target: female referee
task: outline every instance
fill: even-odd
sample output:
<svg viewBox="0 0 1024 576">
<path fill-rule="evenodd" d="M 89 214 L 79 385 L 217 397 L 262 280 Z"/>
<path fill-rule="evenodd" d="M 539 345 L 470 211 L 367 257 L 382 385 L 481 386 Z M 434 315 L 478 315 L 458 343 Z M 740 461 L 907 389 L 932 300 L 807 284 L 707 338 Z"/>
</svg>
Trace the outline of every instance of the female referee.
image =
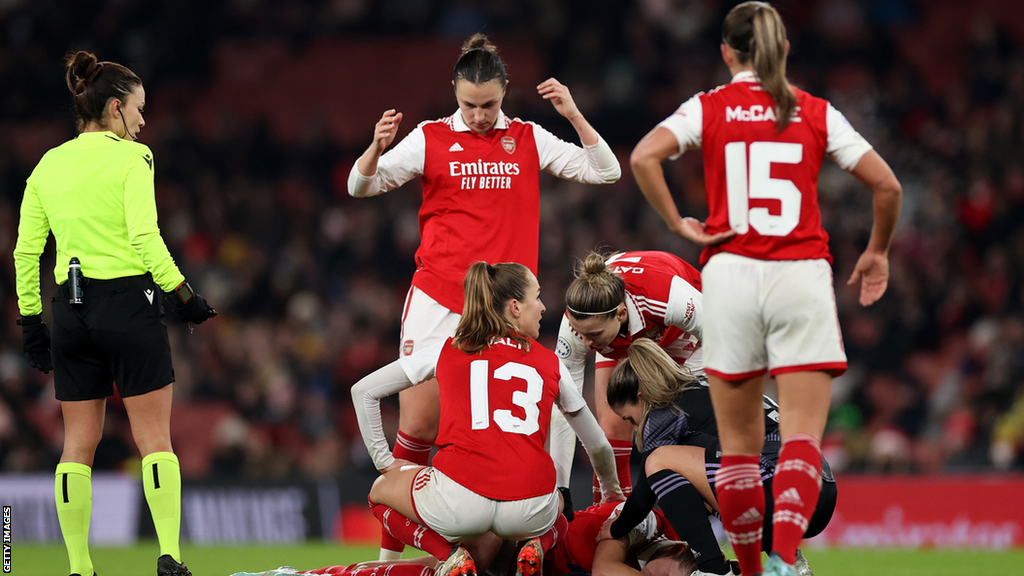
<svg viewBox="0 0 1024 576">
<path fill-rule="evenodd" d="M 639 187 L 674 233 L 706 247 L 702 255 L 705 304 L 704 355 L 723 450 L 722 467 L 718 474 L 719 502 L 724 525 L 745 575 L 761 573 L 760 522 L 747 522 L 747 518 L 764 514 L 765 498 L 757 463 L 764 439 L 762 396 L 765 372 L 776 378 L 780 399 L 782 449 L 773 488 L 775 499 L 773 552 L 765 567 L 765 575 L 792 574 L 797 547 L 816 504 L 820 488 L 820 444 L 828 413 L 832 377 L 846 369 L 833 289 L 830 254 L 817 200 L 817 180 L 822 161 L 827 154 L 873 191 L 874 224 L 867 247 L 858 260 L 848 284 L 860 284 L 860 304 L 868 306 L 882 297 L 888 282 L 888 253 L 901 206 L 902 188 L 887 164 L 830 104 L 790 85 L 784 75 L 789 45 L 781 18 L 768 3 L 747 1 L 730 10 L 723 24 L 721 55 L 733 76 L 732 83 L 694 96 L 646 136 L 633 151 L 630 161 Z M 709 217 L 706 223 L 680 216 L 664 179 L 661 162 L 697 147 L 703 151 Z"/>
<path fill-rule="evenodd" d="M 25 352 L 33 366 L 47 373 L 53 368 L 55 390 L 64 416 L 64 449 L 56 470 L 55 495 L 58 517 L 68 551 L 71 573 L 83 576 L 94 574 L 88 543 L 91 508 L 91 465 L 102 434 L 107 397 L 113 393 L 112 382 L 117 383 L 142 460 L 144 492 L 155 524 L 161 551 L 156 566 L 158 576 L 190 576 L 179 550 L 181 480 L 179 465 L 171 446 L 169 425 L 174 377 L 169 342 L 163 315 L 163 290 L 184 322 L 198 324 L 217 314 L 200 295 L 194 293 L 174 263 L 159 233 L 154 193 L 153 155 L 147 146 L 133 142 L 144 125 L 145 92 L 139 78 L 130 69 L 113 62 L 99 62 L 94 54 L 80 51 L 66 58 L 66 78 L 77 116 L 80 135 L 45 154 L 28 179 L 22 204 L 15 257 L 18 300 Z M 39 260 L 51 230 L 56 240 L 57 264 L 54 273 L 59 286 L 52 301 L 53 325 L 51 357 L 51 333 L 41 319 Z"/>
<path fill-rule="evenodd" d="M 607 407 L 606 396 L 608 378 L 617 362 L 625 358 L 628 346 L 635 338 L 646 337 L 654 340 L 693 375 L 703 375 L 701 340 L 702 297 L 700 272 L 676 255 L 653 251 L 629 251 L 606 256 L 592 251 L 578 267 L 575 278 L 566 291 L 566 312 L 562 319 L 556 352 L 567 366 L 582 394 L 586 356 L 591 349 L 598 353 L 595 368 L 595 405 L 597 418 L 615 451 L 620 488 L 628 495 L 631 484 L 629 461 L 632 444 L 632 429 Z M 575 439 L 556 415 L 552 433 L 552 443 L 565 441 L 570 455 Z M 568 477 L 572 458 L 558 458 L 555 463 L 560 473 Z M 595 504 L 600 496 L 595 494 Z"/>
<path fill-rule="evenodd" d="M 689 543 L 698 561 L 699 575 L 731 575 L 704 510 L 718 511 L 715 488 L 721 456 L 716 422 L 707 384 L 680 369 L 675 360 L 650 339 L 638 339 L 628 347 L 628 357 L 616 367 L 610 377 L 607 389 L 607 403 L 616 414 L 635 429 L 637 446 L 644 456 L 644 470 L 620 517 L 613 526 L 611 537 L 624 533 L 658 503 L 681 539 Z M 762 403 L 765 438 L 758 465 L 766 493 L 770 493 L 780 448 L 778 404 L 765 395 Z M 823 479 L 822 492 L 804 535 L 808 538 L 819 534 L 827 525 L 835 508 L 837 493 L 835 481 L 826 461 L 821 459 L 820 472 Z M 763 548 L 770 550 L 773 539 L 771 518 L 764 518 Z M 811 572 L 805 560 L 797 550 L 795 567 L 798 575 L 807 576 Z M 768 497 L 766 507 L 771 510 L 773 501 Z"/>
<path fill-rule="evenodd" d="M 415 256 L 416 268 L 403 312 L 400 356 L 406 356 L 452 336 L 463 308 L 462 279 L 473 261 L 520 262 L 537 274 L 540 211 L 539 176 L 541 169 L 558 177 L 592 184 L 614 183 L 622 174 L 616 156 L 582 115 L 567 88 L 552 77 L 536 88 L 575 128 L 584 147 L 564 142 L 537 124 L 507 117 L 501 108 L 507 85 L 505 65 L 485 35 L 475 34 L 464 45 L 455 67 L 452 82 L 459 110 L 446 118 L 421 123 L 387 153 L 383 154 L 395 139 L 403 113 L 388 109 L 375 126 L 373 142 L 356 163 L 349 176 L 348 191 L 354 197 L 374 196 L 394 189 L 419 176 L 423 183 L 423 202 L 419 212 L 421 243 Z M 397 457 L 425 465 L 438 432 L 438 393 L 435 381 L 400 393 L 399 437 L 395 448 Z M 383 534 L 381 560 L 401 557 L 402 545 Z"/>
<path fill-rule="evenodd" d="M 544 448 L 552 410 L 557 404 L 581 439 L 599 476 L 605 502 L 622 500 L 615 474 L 612 450 L 565 367 L 554 354 L 536 342 L 544 309 L 536 276 L 521 264 L 476 262 L 465 275 L 465 308 L 454 336 L 398 360 L 361 379 L 351 391 L 363 439 L 378 470 L 383 473 L 370 490 L 371 507 L 387 528 L 392 521 L 409 526 L 408 517 L 452 543 L 490 533 L 511 540 L 531 540 L 519 554 L 519 575 L 532 576 L 539 572 L 543 556 L 565 533 L 565 522 L 552 459 Z M 430 468 L 396 458 L 388 448 L 381 421 L 379 399 L 432 378 L 438 381 L 440 413 L 439 450 Z M 471 555 L 460 545 L 438 571 L 438 576 L 468 575 L 476 571 Z M 421 540 L 422 528 L 408 535 Z"/>
</svg>

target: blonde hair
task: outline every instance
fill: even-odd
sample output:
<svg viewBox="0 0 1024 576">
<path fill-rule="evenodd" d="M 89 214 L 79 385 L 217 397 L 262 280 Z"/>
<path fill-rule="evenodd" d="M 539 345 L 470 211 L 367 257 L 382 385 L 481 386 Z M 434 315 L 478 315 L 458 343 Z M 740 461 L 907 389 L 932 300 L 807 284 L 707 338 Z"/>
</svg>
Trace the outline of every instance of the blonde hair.
<svg viewBox="0 0 1024 576">
<path fill-rule="evenodd" d="M 788 125 L 795 110 L 797 100 L 786 78 L 786 47 L 787 37 L 785 27 L 777 11 L 768 2 L 750 1 L 735 6 L 724 19 L 722 32 L 723 42 L 734 49 L 740 62 L 745 64 L 753 60 L 753 69 L 765 91 L 770 95 L 776 106 L 776 119 L 777 133 L 781 133 Z"/>
<path fill-rule="evenodd" d="M 530 269 L 518 263 L 501 263 L 493 265 L 480 261 L 473 264 L 467 272 L 464 281 L 465 302 L 462 315 L 453 338 L 453 346 L 467 353 L 477 353 L 487 348 L 496 340 L 510 338 L 528 351 L 529 339 L 517 333 L 505 317 L 505 310 L 508 302 L 513 299 L 524 301 L 530 282 Z"/>
<path fill-rule="evenodd" d="M 618 305 L 625 301 L 625 283 L 622 277 L 608 269 L 605 262 L 606 256 L 592 250 L 576 268 L 575 279 L 566 290 L 566 305 L 570 316 L 579 320 L 591 317 L 610 318 L 617 312 Z"/>
<path fill-rule="evenodd" d="M 693 384 L 696 380 L 687 370 L 681 367 L 663 349 L 650 339 L 640 338 L 629 346 L 626 358 L 617 365 L 610 376 L 607 388 L 607 400 L 610 407 L 614 408 L 641 403 L 641 415 L 636 436 L 637 449 L 643 452 L 644 429 L 651 410 L 669 407 L 678 409 L 674 403 L 676 396 L 686 390 L 693 388 Z"/>
</svg>

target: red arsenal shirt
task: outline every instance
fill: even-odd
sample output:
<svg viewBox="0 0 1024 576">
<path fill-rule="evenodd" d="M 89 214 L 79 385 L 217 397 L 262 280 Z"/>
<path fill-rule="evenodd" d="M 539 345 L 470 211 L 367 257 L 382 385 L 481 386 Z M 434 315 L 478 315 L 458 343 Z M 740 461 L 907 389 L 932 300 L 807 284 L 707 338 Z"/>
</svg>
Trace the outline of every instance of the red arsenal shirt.
<svg viewBox="0 0 1024 576">
<path fill-rule="evenodd" d="M 621 172 L 616 156 L 601 138 L 596 145 L 581 147 L 561 140 L 537 124 L 507 117 L 500 111 L 494 128 L 485 136 L 472 132 L 457 112 L 446 118 L 422 123 L 379 159 L 376 175 L 364 176 L 353 165 L 348 184 L 350 194 L 357 197 L 373 196 L 396 188 L 416 177 L 421 177 L 424 191 L 419 217 L 421 244 L 416 254 L 416 270 L 412 284 L 452 311 L 461 313 L 463 304 L 462 281 L 471 263 L 482 260 L 492 263 L 510 261 L 522 263 L 536 273 L 539 237 L 539 172 L 544 171 L 560 178 L 593 184 L 617 182 Z"/>
<path fill-rule="evenodd" d="M 448 339 L 437 361 L 436 373 L 440 394 L 440 428 L 436 443 L 440 448 L 433 460 L 433 466 L 460 484 L 485 497 L 503 501 L 524 499 L 551 493 L 555 487 L 555 468 L 545 446 L 553 405 L 559 394 L 560 364 L 554 353 L 532 340 L 528 353 L 511 340 L 497 342 L 479 354 L 467 354 L 453 347 Z"/>
<path fill-rule="evenodd" d="M 415 257 L 417 267 L 412 283 L 450 310 L 461 312 L 463 303 L 463 279 L 468 268 L 476 261 L 521 263 L 537 273 L 539 230 L 539 172 L 538 153 L 531 124 L 517 120 L 510 121 L 506 130 L 493 130 L 483 136 L 471 131 L 461 132 L 452 130 L 449 119 L 422 125 L 426 144 L 423 183 L 423 202 L 419 215 L 421 242 Z"/>
<path fill-rule="evenodd" d="M 708 207 L 707 231 L 713 234 L 733 229 L 737 236 L 719 245 L 706 248 L 701 257 L 702 265 L 716 252 L 724 251 L 762 260 L 831 259 L 828 247 L 828 235 L 822 227 L 818 198 L 818 176 L 824 156 L 829 155 L 846 170 L 851 170 L 871 147 L 828 102 L 794 87 L 797 103 L 790 124 L 778 134 L 774 103 L 751 72 L 739 72 L 731 83 L 693 97 L 658 126 L 672 131 L 682 151 L 699 147 L 703 151 Z"/>
</svg>

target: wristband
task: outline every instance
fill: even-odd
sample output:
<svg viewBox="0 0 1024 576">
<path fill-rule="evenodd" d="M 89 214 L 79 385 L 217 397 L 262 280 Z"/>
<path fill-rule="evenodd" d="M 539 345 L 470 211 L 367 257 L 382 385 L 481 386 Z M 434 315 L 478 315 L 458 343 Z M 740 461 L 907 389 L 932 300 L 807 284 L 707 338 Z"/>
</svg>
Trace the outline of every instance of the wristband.
<svg viewBox="0 0 1024 576">
<path fill-rule="evenodd" d="M 35 315 L 25 316 L 19 317 L 16 321 L 17 326 L 26 326 L 31 325 L 38 324 L 42 322 L 40 313 Z"/>
<path fill-rule="evenodd" d="M 192 300 L 196 295 L 186 280 L 173 290 L 173 292 L 177 297 L 181 304 L 186 304 Z"/>
</svg>

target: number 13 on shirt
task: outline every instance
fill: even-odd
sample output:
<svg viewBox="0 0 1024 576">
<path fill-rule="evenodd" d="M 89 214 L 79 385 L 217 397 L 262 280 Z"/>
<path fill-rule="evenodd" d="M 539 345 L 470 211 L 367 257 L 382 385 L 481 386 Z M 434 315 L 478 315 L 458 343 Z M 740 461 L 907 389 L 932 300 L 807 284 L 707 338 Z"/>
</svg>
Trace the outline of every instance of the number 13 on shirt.
<svg viewBox="0 0 1024 576">
<path fill-rule="evenodd" d="M 751 227 L 763 236 L 786 236 L 798 226 L 801 212 L 801 192 L 791 180 L 771 177 L 771 167 L 772 163 L 799 164 L 803 156 L 803 145 L 798 143 L 766 142 L 754 142 L 749 145 L 749 154 L 747 143 L 742 140 L 725 144 L 725 158 L 727 197 L 730 228 L 738 234 L 746 234 Z M 766 207 L 749 208 L 749 199 L 764 199 L 779 200 L 781 207 L 780 214 L 772 215 Z"/>
<path fill-rule="evenodd" d="M 503 432 L 527 435 L 533 434 L 540 429 L 539 422 L 540 411 L 538 406 L 543 394 L 543 378 L 534 367 L 514 362 L 505 363 L 490 374 L 490 360 L 476 360 L 470 363 L 470 386 L 472 429 L 477 430 L 487 429 L 492 419 Z M 525 412 L 525 418 L 519 418 L 513 415 L 511 410 L 498 410 L 490 411 L 489 384 L 491 378 L 508 381 L 514 378 L 525 381 L 527 385 L 526 391 L 518 390 L 513 392 L 511 400 L 513 404 L 522 408 Z"/>
</svg>

